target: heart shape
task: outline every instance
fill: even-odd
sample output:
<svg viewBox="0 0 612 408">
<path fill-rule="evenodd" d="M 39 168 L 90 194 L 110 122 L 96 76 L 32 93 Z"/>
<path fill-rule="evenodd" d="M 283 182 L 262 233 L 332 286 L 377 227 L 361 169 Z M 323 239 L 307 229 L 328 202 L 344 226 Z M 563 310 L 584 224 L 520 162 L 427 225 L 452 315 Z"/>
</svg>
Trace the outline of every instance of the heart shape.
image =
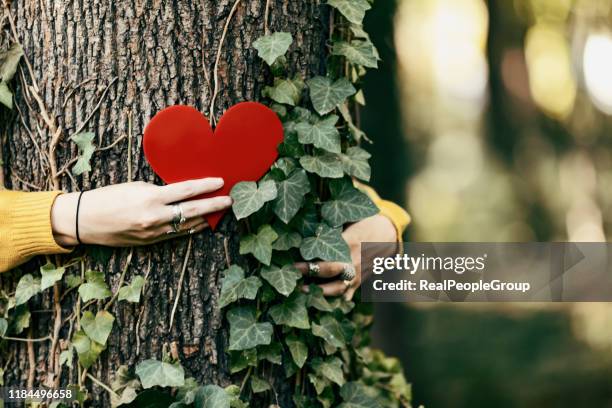
<svg viewBox="0 0 612 408">
<path fill-rule="evenodd" d="M 143 142 L 145 157 L 157 175 L 167 184 L 193 179 L 208 177 L 220 177 L 224 179 L 224 185 L 220 190 L 195 197 L 195 199 L 227 195 L 236 183 L 244 181 L 257 181 L 266 173 L 277 158 L 277 147 L 283 140 L 283 126 L 275 112 L 263 105 L 255 102 L 243 102 L 230 107 L 220 119 L 214 131 L 205 117 L 197 110 L 189 106 L 178 105 L 169 107 L 157 113 L 145 128 Z M 205 215 L 209 226 L 214 230 L 226 210 Z"/>
</svg>

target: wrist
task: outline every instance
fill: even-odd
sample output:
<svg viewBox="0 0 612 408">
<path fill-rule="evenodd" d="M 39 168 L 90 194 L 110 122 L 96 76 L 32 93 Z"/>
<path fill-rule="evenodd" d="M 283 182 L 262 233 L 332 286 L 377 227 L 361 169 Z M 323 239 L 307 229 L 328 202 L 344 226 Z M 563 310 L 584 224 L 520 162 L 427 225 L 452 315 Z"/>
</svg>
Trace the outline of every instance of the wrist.
<svg viewBox="0 0 612 408">
<path fill-rule="evenodd" d="M 66 247 L 70 246 L 74 246 L 78 244 L 76 237 L 76 213 L 78 197 L 79 193 L 60 194 L 55 200 L 51 210 L 51 222 L 54 239 L 58 245 Z"/>
</svg>

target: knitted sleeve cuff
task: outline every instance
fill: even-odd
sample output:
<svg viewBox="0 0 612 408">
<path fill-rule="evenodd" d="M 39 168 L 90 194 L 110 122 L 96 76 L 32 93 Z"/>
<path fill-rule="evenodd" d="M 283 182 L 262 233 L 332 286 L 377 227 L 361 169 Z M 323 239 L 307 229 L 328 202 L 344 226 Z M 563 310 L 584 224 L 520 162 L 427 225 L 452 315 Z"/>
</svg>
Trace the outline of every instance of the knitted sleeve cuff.
<svg viewBox="0 0 612 408">
<path fill-rule="evenodd" d="M 18 195 L 12 203 L 9 214 L 11 229 L 11 239 L 14 247 L 21 258 L 29 258 L 33 256 L 44 254 L 58 254 L 71 252 L 71 250 L 60 246 L 56 243 L 53 235 L 51 221 L 51 210 L 55 199 L 61 192 L 53 191 L 55 192 L 43 192 L 23 193 Z"/>
</svg>

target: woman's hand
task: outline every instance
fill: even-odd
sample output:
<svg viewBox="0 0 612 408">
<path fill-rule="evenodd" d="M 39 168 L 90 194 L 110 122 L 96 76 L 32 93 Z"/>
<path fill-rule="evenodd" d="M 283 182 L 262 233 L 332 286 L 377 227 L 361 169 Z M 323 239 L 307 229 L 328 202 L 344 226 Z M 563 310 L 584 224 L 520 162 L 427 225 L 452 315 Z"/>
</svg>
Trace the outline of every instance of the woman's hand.
<svg viewBox="0 0 612 408">
<path fill-rule="evenodd" d="M 346 263 L 336 262 L 317 262 L 318 267 L 317 277 L 327 279 L 337 277 L 334 281 L 319 284 L 325 296 L 337 296 L 344 295 L 345 300 L 351 300 L 355 292 L 360 285 L 362 280 L 361 271 L 361 242 L 396 242 L 398 238 L 396 228 L 388 218 L 382 215 L 374 215 L 353 224 L 347 227 L 342 234 L 350 249 L 353 266 L 355 270 L 355 278 L 349 281 L 341 280 L 340 276 L 347 267 Z M 295 265 L 304 275 L 309 275 L 309 263 L 305 262 L 300 262 Z M 307 291 L 308 287 L 304 285 L 303 290 Z"/>
<path fill-rule="evenodd" d="M 151 244 L 166 239 L 182 235 L 196 233 L 208 227 L 203 215 L 227 208 L 233 203 L 229 195 L 189 201 L 184 201 L 201 194 L 215 191 L 223 186 L 223 180 L 219 178 L 205 178 L 176 183 L 164 186 L 159 186 L 142 182 L 136 182 L 114 185 L 85 192 L 81 198 L 79 214 L 79 234 L 82 244 L 97 244 L 115 247 Z M 61 194 L 56 198 L 51 214 L 53 234 L 58 244 L 64 246 L 72 246 L 77 244 L 76 233 L 76 210 L 79 193 Z M 179 233 L 174 233 L 172 222 L 174 217 L 173 204 L 180 203 L 183 214 L 186 219 Z"/>
</svg>

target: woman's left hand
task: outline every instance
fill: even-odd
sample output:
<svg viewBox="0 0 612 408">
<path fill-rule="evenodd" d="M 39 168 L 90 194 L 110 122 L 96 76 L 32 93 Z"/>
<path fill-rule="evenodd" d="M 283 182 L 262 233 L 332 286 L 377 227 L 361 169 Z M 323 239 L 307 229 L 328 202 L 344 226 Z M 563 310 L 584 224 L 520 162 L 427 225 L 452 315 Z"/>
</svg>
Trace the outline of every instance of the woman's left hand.
<svg viewBox="0 0 612 408">
<path fill-rule="evenodd" d="M 385 216 L 379 214 L 364 219 L 347 227 L 342 234 L 350 249 L 352 263 L 355 270 L 355 276 L 352 280 L 348 281 L 340 279 L 340 277 L 348 265 L 341 262 L 315 262 L 318 266 L 317 277 L 327 279 L 336 277 L 338 279 L 317 285 L 322 288 L 324 296 L 337 296 L 344 295 L 345 300 L 351 300 L 355 292 L 360 285 L 362 280 L 361 271 L 361 242 L 396 242 L 398 237 L 396 229 L 392 222 Z M 296 263 L 296 267 L 305 275 L 312 275 L 308 261 Z M 305 286 L 303 290 L 307 291 L 309 287 Z"/>
</svg>

